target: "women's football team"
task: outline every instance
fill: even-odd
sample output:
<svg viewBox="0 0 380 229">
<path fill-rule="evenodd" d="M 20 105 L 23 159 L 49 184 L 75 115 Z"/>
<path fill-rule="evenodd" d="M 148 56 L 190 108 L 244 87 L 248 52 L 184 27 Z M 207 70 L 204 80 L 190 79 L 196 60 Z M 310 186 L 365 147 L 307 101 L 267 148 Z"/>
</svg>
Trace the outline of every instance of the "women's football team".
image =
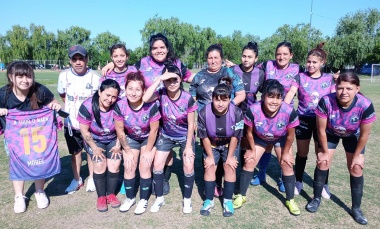
<svg viewBox="0 0 380 229">
<path fill-rule="evenodd" d="M 96 207 L 99 212 L 108 211 L 108 205 L 123 212 L 129 211 L 136 202 L 135 186 L 139 184 L 139 198 L 134 214 L 144 214 L 152 192 L 157 196 L 150 208 L 150 212 L 158 212 L 165 203 L 164 195 L 170 175 L 173 147 L 178 146 L 184 173 L 182 211 L 187 214 L 193 210 L 191 198 L 195 179 L 195 147 L 196 133 L 200 140 L 204 170 L 204 202 L 199 214 L 208 216 L 214 206 L 214 195 L 223 197 L 223 216 L 229 217 L 246 202 L 249 184 L 258 185 L 265 182 L 265 173 L 271 157 L 269 153 L 273 147 L 282 171 L 278 188 L 285 193 L 285 206 L 292 215 L 300 216 L 300 210 L 294 198 L 303 188 L 302 180 L 305 169 L 311 137 L 313 136 L 317 161 L 314 173 L 314 195 L 305 208 L 310 212 L 316 212 L 321 204 L 321 197 L 330 196 L 327 184 L 328 172 L 336 148 L 341 138 L 345 149 L 350 179 L 352 203 L 351 215 L 358 224 L 368 224 L 360 208 L 363 192 L 364 180 L 363 175 L 365 146 L 368 140 L 372 125 L 376 118 L 373 103 L 360 92 L 360 81 L 356 73 L 342 73 L 335 81 L 333 76 L 322 71 L 327 59 L 321 44 L 307 53 L 305 72 L 299 71 L 299 66 L 290 62 L 293 54 L 290 42 L 281 42 L 276 48 L 274 60 L 256 64 L 259 52 L 257 42 L 250 42 L 242 48 L 241 64 L 235 65 L 227 60 L 223 66 L 223 50 L 220 44 L 211 45 L 206 52 L 207 68 L 193 76 L 175 55 L 168 39 L 162 34 L 155 34 L 150 39 L 150 54 L 131 66 L 127 65 L 129 54 L 124 45 L 118 44 L 111 47 L 112 63 L 102 70 L 105 75 L 97 92 L 82 103 L 77 116 L 86 151 L 94 164 L 93 178 L 98 197 Z M 18 62 L 10 65 L 7 72 L 8 84 L 0 89 L 1 100 L 0 105 L 1 127 L 6 132 L 6 115 L 10 114 L 8 109 L 35 110 L 45 105 L 54 110 L 61 108 L 50 91 L 35 81 L 33 72 L 26 63 Z M 23 192 L 23 179 L 14 179 L 13 184 L 15 191 L 15 213 L 26 211 Z M 44 189 L 44 179 L 35 180 L 38 208 L 45 208 L 49 205 Z M 123 183 L 126 199 L 121 203 L 116 196 L 120 166 L 123 160 L 124 166 Z M 183 89 L 183 82 L 191 83 L 189 93 Z M 292 107 L 295 95 L 299 98 L 297 110 Z M 296 138 L 297 152 L 294 159 L 292 145 Z M 257 164 L 261 172 L 256 176 L 252 175 Z M 136 169 L 141 179 L 136 183 Z M 261 91 L 261 101 L 256 97 Z M 239 175 L 239 183 L 235 184 Z M 198 115 L 196 124 L 196 110 Z"/>
</svg>

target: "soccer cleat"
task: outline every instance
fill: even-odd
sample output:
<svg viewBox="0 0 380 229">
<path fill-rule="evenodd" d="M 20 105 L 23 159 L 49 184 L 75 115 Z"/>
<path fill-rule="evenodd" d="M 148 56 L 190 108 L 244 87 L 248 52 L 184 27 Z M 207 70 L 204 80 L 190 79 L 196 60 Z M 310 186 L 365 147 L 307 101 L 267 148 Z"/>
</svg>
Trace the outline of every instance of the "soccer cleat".
<svg viewBox="0 0 380 229">
<path fill-rule="evenodd" d="M 119 211 L 122 212 L 126 212 L 136 203 L 135 198 L 132 199 L 126 198 L 122 205 L 120 206 Z"/>
<path fill-rule="evenodd" d="M 118 199 L 114 194 L 111 194 L 107 196 L 107 203 L 111 205 L 110 206 L 113 208 L 117 208 L 120 207 L 121 203 Z"/>
<path fill-rule="evenodd" d="M 108 211 L 107 200 L 106 196 L 100 196 L 102 197 L 98 197 L 96 207 L 99 212 L 104 212 Z"/>
<path fill-rule="evenodd" d="M 260 179 L 258 175 L 254 175 L 253 178 L 250 183 L 251 185 L 256 186 L 260 185 L 266 182 L 265 175 L 264 173 L 264 178 L 262 179 Z"/>
<path fill-rule="evenodd" d="M 87 181 L 86 190 L 86 192 L 92 192 L 96 191 L 95 183 L 94 182 L 93 178 L 89 178 Z"/>
<path fill-rule="evenodd" d="M 305 209 L 309 212 L 313 213 L 317 212 L 318 209 L 321 203 L 321 198 L 314 198 L 306 205 Z"/>
<path fill-rule="evenodd" d="M 233 203 L 233 208 L 236 209 L 240 208 L 243 204 L 244 203 L 246 202 L 246 196 L 241 196 L 243 195 L 239 194 L 237 195 L 236 195 L 234 200 Z"/>
<path fill-rule="evenodd" d="M 37 190 L 39 191 L 35 192 L 35 196 L 38 208 L 43 209 L 48 207 L 49 203 L 49 201 L 47 197 L 45 192 L 42 190 Z"/>
<path fill-rule="evenodd" d="M 139 215 L 143 214 L 146 210 L 148 202 L 146 202 L 148 201 L 144 199 L 140 199 L 134 212 L 135 215 Z"/>
<path fill-rule="evenodd" d="M 291 214 L 295 216 L 299 216 L 300 214 L 300 210 L 294 199 L 290 199 L 292 200 L 286 200 L 285 204 Z"/>
<path fill-rule="evenodd" d="M 233 215 L 234 213 L 234 208 L 233 204 L 231 200 L 226 200 L 228 201 L 224 201 L 223 206 L 223 216 L 225 217 L 229 217 Z"/>
<path fill-rule="evenodd" d="M 214 202 L 215 201 L 211 200 L 206 199 L 204 202 L 202 207 L 200 211 L 200 214 L 204 216 L 208 216 L 209 215 L 211 210 L 214 206 Z"/>
<path fill-rule="evenodd" d="M 358 223 L 362 225 L 366 225 L 368 222 L 366 218 L 364 216 L 361 210 L 359 209 L 361 208 L 352 208 L 351 210 L 351 214 L 354 220 Z"/>
<path fill-rule="evenodd" d="M 183 213 L 188 214 L 192 212 L 192 207 L 191 198 L 184 198 L 183 203 Z"/>
<path fill-rule="evenodd" d="M 325 184 L 322 191 L 322 197 L 325 199 L 329 199 L 331 198 L 331 194 L 329 190 L 329 188 L 327 184 Z"/>
<path fill-rule="evenodd" d="M 284 183 L 283 182 L 281 178 L 277 181 L 279 182 L 277 183 L 279 191 L 284 193 L 285 191 Z"/>
<path fill-rule="evenodd" d="M 170 193 L 170 185 L 169 181 L 164 180 L 163 183 L 163 195 L 166 195 Z"/>
<path fill-rule="evenodd" d="M 223 188 L 221 187 L 217 187 L 216 185 L 214 192 L 214 197 L 218 198 L 223 196 Z"/>
<path fill-rule="evenodd" d="M 82 178 L 81 177 L 79 181 L 78 181 L 74 179 L 72 180 L 70 184 L 65 191 L 65 193 L 70 194 L 72 194 L 78 190 L 83 186 Z"/>
<path fill-rule="evenodd" d="M 16 213 L 22 213 L 26 211 L 26 206 L 25 199 L 28 199 L 25 196 L 21 195 L 17 195 L 15 196 L 14 211 Z"/>
<path fill-rule="evenodd" d="M 163 195 L 162 197 L 157 197 L 153 205 L 151 206 L 150 211 L 154 213 L 159 211 L 160 207 L 164 205 L 165 203 Z"/>
<path fill-rule="evenodd" d="M 298 181 L 296 181 L 295 186 L 294 194 L 296 195 L 300 195 L 301 192 L 303 188 L 303 183 Z"/>
</svg>

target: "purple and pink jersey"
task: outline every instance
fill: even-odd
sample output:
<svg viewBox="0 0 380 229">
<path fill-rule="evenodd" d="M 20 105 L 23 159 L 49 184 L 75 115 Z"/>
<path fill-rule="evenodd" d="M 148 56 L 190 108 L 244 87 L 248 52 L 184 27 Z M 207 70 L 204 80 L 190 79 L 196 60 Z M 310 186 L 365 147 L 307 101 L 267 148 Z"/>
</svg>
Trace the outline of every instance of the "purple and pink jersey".
<svg viewBox="0 0 380 229">
<path fill-rule="evenodd" d="M 285 91 L 284 92 L 284 98 L 288 91 L 289 91 L 294 78 L 299 72 L 299 64 L 289 63 L 289 66 L 285 69 L 281 69 L 277 67 L 276 60 L 270 60 L 268 61 L 263 63 L 257 66 L 260 67 L 265 71 L 266 79 L 275 79 L 279 81 L 284 87 Z"/>
<path fill-rule="evenodd" d="M 159 96 L 160 108 L 160 112 L 162 116 L 162 126 L 160 129 L 160 133 L 170 138 L 177 139 L 187 139 L 188 123 L 188 114 L 197 110 L 198 106 L 194 99 L 187 91 L 181 90 L 181 94 L 177 100 L 171 100 L 167 94 L 166 89 L 162 89 L 158 91 Z"/>
<path fill-rule="evenodd" d="M 315 110 L 318 105 L 319 100 L 324 96 L 331 93 L 335 90 L 335 84 L 332 75 L 324 73 L 320 77 L 316 78 L 312 78 L 306 73 L 300 73 L 295 76 L 294 80 L 291 85 L 298 89 L 298 98 L 299 102 L 298 105 L 297 114 L 300 116 L 315 117 Z"/>
<path fill-rule="evenodd" d="M 102 128 L 97 124 L 95 119 L 92 107 L 92 102 L 93 96 L 84 101 L 79 109 L 79 114 L 78 112 L 77 120 L 82 124 L 89 126 L 89 130 L 95 142 L 99 142 L 105 144 L 117 139 L 115 127 L 113 120 L 113 107 L 107 112 L 100 111 L 100 117 Z"/>
<path fill-rule="evenodd" d="M 376 120 L 376 116 L 374 108 L 372 102 L 367 98 L 360 94 L 356 95 L 353 102 L 349 107 L 345 109 L 341 107 L 339 103 L 337 102 L 336 93 L 332 93 L 325 96 L 321 99 L 315 112 L 317 116 L 327 120 L 327 125 L 326 132 L 330 134 L 335 135 L 339 137 L 360 136 L 360 125 L 374 122 Z"/>
<path fill-rule="evenodd" d="M 222 146 L 230 143 L 231 137 L 235 137 L 240 140 L 243 134 L 244 122 L 242 110 L 231 103 L 229 106 L 227 113 L 221 116 L 215 115 L 212 108 L 212 103 L 208 103 L 198 114 L 198 137 L 201 139 L 208 138 L 213 146 Z"/>
<path fill-rule="evenodd" d="M 123 72 L 116 72 L 113 70 L 108 74 L 104 77 L 101 77 L 100 80 L 100 85 L 104 80 L 108 79 L 112 79 L 118 82 L 119 85 L 121 90 L 120 89 L 119 98 L 121 98 L 125 96 L 125 89 L 126 77 L 128 73 L 132 72 L 136 72 L 138 71 L 135 66 L 127 66 L 127 69 Z"/>
<path fill-rule="evenodd" d="M 47 178 L 59 174 L 61 169 L 57 138 L 57 125 L 55 117 L 55 112 L 47 107 L 40 108 L 42 109 L 27 111 L 21 111 L 17 109 L 9 109 L 6 118 L 6 127 L 4 133 L 5 140 L 8 146 L 10 159 L 9 162 L 10 176 L 10 180 L 34 180 Z"/>
<path fill-rule="evenodd" d="M 141 71 L 144 76 L 146 88 L 149 88 L 158 77 L 162 75 L 162 70 L 163 70 L 165 66 L 164 62 L 160 63 L 155 61 L 151 56 L 147 56 L 139 60 L 135 65 L 136 68 L 140 71 Z M 186 82 L 191 76 L 192 75 L 191 71 L 186 68 L 179 59 L 176 59 L 172 64 L 177 66 L 181 71 L 182 75 L 182 81 Z"/>
<path fill-rule="evenodd" d="M 157 121 L 161 118 L 161 116 L 157 106 L 156 102 L 148 103 L 144 103 L 142 107 L 138 110 L 133 110 L 129 105 L 128 101 L 126 97 L 124 97 L 115 104 L 113 119 L 124 122 L 124 127 L 126 135 L 130 138 L 137 140 L 144 140 L 148 137 L 150 130 L 150 123 Z"/>
<path fill-rule="evenodd" d="M 256 67 L 255 66 L 251 72 L 245 72 L 241 69 L 241 65 L 233 65 L 235 66 L 231 67 L 234 73 L 238 75 L 241 79 L 244 85 L 244 87 L 246 94 L 246 98 L 239 107 L 243 110 L 244 114 L 248 108 L 256 102 L 257 98 L 256 94 L 261 89 L 265 79 L 265 72 L 260 68 Z"/>
<path fill-rule="evenodd" d="M 274 117 L 268 117 L 264 112 L 262 106 L 262 102 L 260 101 L 251 106 L 247 111 L 245 116 L 244 123 L 248 126 L 252 127 L 254 132 L 257 136 L 265 141 L 272 142 L 276 141 L 287 134 L 287 129 L 294 128 L 299 125 L 299 120 L 297 115 L 294 109 L 291 105 L 282 102 L 279 110 Z"/>
</svg>

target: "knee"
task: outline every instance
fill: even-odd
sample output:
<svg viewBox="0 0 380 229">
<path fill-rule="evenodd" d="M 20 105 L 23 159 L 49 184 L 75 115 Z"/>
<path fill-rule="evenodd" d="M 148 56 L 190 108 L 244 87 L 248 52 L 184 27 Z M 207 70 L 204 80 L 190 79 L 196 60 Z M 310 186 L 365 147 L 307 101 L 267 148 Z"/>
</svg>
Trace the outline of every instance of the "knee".
<svg viewBox="0 0 380 229">
<path fill-rule="evenodd" d="M 358 165 L 354 165 L 353 168 L 348 168 L 350 173 L 350 175 L 357 177 L 361 176 L 363 175 L 363 171 L 362 167 Z"/>
</svg>

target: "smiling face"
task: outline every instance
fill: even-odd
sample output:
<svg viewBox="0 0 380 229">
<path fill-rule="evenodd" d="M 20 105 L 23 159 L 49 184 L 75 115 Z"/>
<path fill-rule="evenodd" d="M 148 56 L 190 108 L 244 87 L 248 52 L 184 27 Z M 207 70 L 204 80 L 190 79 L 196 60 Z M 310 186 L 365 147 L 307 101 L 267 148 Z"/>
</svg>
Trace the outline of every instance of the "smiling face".
<svg viewBox="0 0 380 229">
<path fill-rule="evenodd" d="M 282 96 L 279 94 L 269 92 L 265 94 L 263 102 L 263 108 L 265 113 L 270 117 L 274 116 L 280 108 L 282 103 Z"/>
<path fill-rule="evenodd" d="M 320 75 L 320 71 L 322 66 L 324 63 L 320 57 L 313 55 L 309 55 L 308 59 L 307 57 L 307 61 L 306 65 L 308 73 L 312 76 L 312 75 L 317 74 L 315 75 Z"/>
<path fill-rule="evenodd" d="M 98 90 L 99 98 L 99 104 L 100 108 L 106 111 L 116 102 L 119 93 L 117 89 L 110 87 L 111 88 L 107 88 L 102 91 Z"/>
<path fill-rule="evenodd" d="M 346 108 L 350 106 L 354 99 L 356 95 L 360 90 L 360 86 L 358 86 L 349 82 L 343 81 L 340 82 L 340 83 L 336 85 L 336 96 L 339 102 L 342 106 Z"/>
<path fill-rule="evenodd" d="M 215 72 L 219 71 L 222 66 L 222 58 L 219 51 L 215 50 L 208 52 L 207 64 L 208 62 L 208 70 L 211 72 Z"/>
<path fill-rule="evenodd" d="M 111 58 L 115 66 L 115 68 L 119 68 L 117 69 L 122 70 L 126 67 L 126 63 L 128 59 L 129 58 L 125 52 L 122 48 L 118 48 L 113 51 Z"/>
<path fill-rule="evenodd" d="M 75 73 L 79 75 L 84 75 L 87 71 L 87 65 L 88 61 L 87 57 L 85 57 L 80 54 L 76 54 L 70 59 L 70 63 Z"/>
<path fill-rule="evenodd" d="M 281 69 L 283 69 L 287 68 L 293 56 L 293 53 L 291 53 L 288 47 L 284 46 L 280 46 L 279 49 L 278 47 L 275 54 L 277 66 Z"/>
<path fill-rule="evenodd" d="M 242 66 L 243 66 L 245 71 L 250 71 L 252 70 L 254 65 L 258 58 L 257 58 L 256 54 L 253 50 L 249 49 L 245 49 L 242 54 L 241 59 Z"/>
<path fill-rule="evenodd" d="M 28 91 L 32 86 L 34 82 L 33 76 L 29 75 L 25 75 L 21 76 L 17 75 L 11 75 L 10 78 L 13 84 L 13 90 L 16 91 Z"/>
<path fill-rule="evenodd" d="M 151 55 L 154 59 L 155 61 L 160 62 L 160 63 L 165 61 L 167 59 L 168 49 L 165 44 L 162 40 L 156 40 L 153 44 L 151 48 Z"/>
<path fill-rule="evenodd" d="M 181 79 L 178 75 L 176 78 L 171 78 L 164 81 L 163 81 L 165 88 L 169 91 L 174 93 L 178 91 L 180 88 Z"/>
<path fill-rule="evenodd" d="M 133 104 L 142 102 L 142 97 L 144 92 L 142 87 L 142 83 L 139 81 L 132 80 L 126 85 L 126 89 L 125 93 L 128 100 L 128 101 Z"/>
</svg>

